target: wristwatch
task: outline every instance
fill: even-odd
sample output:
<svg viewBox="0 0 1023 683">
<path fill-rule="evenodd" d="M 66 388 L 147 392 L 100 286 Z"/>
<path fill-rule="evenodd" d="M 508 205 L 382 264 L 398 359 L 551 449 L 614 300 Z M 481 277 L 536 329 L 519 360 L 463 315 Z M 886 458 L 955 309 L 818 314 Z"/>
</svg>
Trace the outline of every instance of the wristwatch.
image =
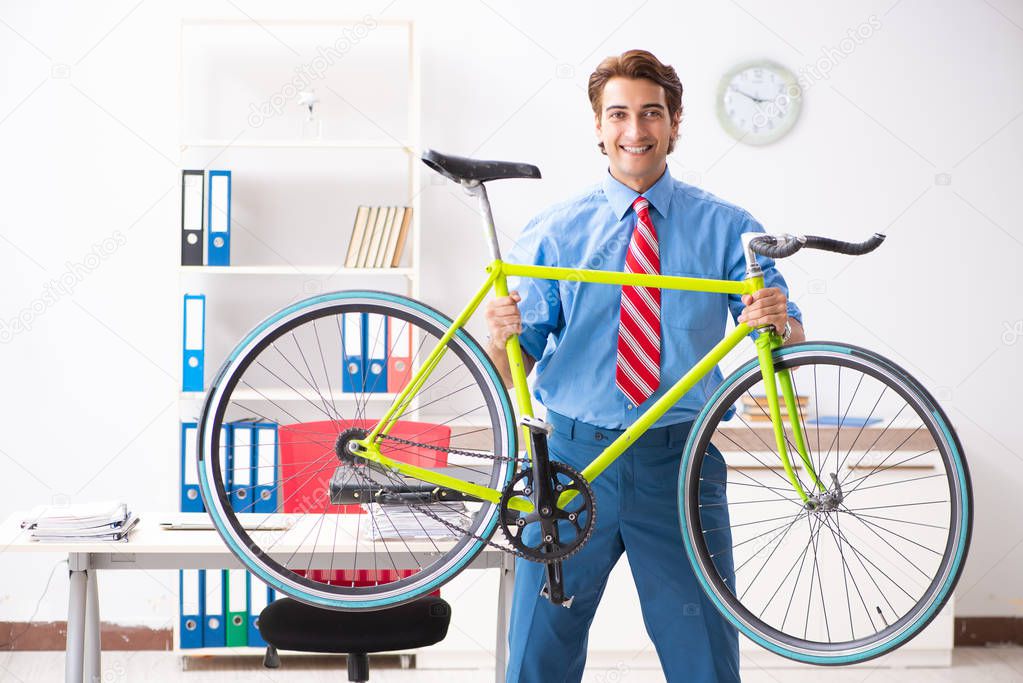
<svg viewBox="0 0 1023 683">
<path fill-rule="evenodd" d="M 781 337 L 783 343 L 787 343 L 791 336 L 792 330 L 789 320 L 786 320 Z"/>
</svg>

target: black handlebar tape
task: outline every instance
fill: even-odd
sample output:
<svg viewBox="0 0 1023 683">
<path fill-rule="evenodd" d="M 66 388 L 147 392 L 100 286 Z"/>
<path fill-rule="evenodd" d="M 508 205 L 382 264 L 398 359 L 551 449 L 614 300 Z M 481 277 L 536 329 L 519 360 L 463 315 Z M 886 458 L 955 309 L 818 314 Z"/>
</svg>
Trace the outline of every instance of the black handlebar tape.
<svg viewBox="0 0 1023 683">
<path fill-rule="evenodd" d="M 870 252 L 876 249 L 885 240 L 885 235 L 876 233 L 871 238 L 859 243 L 851 243 L 818 236 L 805 236 L 805 247 L 834 252 L 849 255 L 862 255 Z"/>
<path fill-rule="evenodd" d="M 766 235 L 753 238 L 750 243 L 750 249 L 756 253 L 771 258 L 778 259 L 790 256 L 804 246 L 802 242 L 794 239 L 779 242 L 774 236 Z"/>
</svg>

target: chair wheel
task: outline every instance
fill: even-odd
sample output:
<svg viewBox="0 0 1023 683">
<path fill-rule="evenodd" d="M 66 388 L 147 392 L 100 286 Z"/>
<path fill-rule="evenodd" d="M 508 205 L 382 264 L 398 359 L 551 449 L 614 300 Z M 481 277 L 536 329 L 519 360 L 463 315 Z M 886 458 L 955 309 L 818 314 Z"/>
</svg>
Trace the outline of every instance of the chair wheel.
<svg viewBox="0 0 1023 683">
<path fill-rule="evenodd" d="M 280 668 L 281 662 L 276 648 L 271 645 L 268 645 L 263 660 L 263 667 L 274 669 Z"/>
</svg>

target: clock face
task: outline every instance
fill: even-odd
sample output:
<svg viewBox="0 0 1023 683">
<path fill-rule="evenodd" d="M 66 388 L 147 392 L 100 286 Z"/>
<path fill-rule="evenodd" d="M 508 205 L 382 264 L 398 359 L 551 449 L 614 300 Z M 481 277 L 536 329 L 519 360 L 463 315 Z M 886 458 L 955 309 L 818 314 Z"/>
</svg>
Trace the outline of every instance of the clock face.
<svg viewBox="0 0 1023 683">
<path fill-rule="evenodd" d="M 770 61 L 759 61 L 742 64 L 733 69 L 722 78 L 718 89 L 717 106 L 719 120 L 727 132 L 741 142 L 753 145 L 763 145 L 777 140 L 789 131 L 799 116 L 802 99 L 801 90 L 795 77 L 788 69 Z"/>
</svg>

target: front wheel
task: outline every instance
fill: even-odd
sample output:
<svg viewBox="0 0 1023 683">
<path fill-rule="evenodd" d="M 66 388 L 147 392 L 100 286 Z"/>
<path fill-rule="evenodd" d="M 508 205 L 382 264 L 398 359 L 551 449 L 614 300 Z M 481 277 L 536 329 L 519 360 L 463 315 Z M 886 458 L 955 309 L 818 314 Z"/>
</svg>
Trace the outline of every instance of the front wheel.
<svg viewBox="0 0 1023 683">
<path fill-rule="evenodd" d="M 793 660 L 826 665 L 858 663 L 892 651 L 919 633 L 946 603 L 960 575 L 969 544 L 972 522 L 972 497 L 969 474 L 961 446 L 946 416 L 928 392 L 899 366 L 870 351 L 842 343 L 814 342 L 782 347 L 774 352 L 775 371 L 790 371 L 797 397 L 798 423 L 802 427 L 810 461 L 825 490 L 815 489 L 807 468 L 798 455 L 789 416 L 783 415 L 789 454 L 810 504 L 804 502 L 782 469 L 767 408 L 759 361 L 751 360 L 727 378 L 710 399 L 694 423 L 683 454 L 679 485 L 680 518 L 687 555 L 703 588 L 724 617 L 748 637 L 769 650 Z M 708 497 L 706 487 L 717 487 L 721 495 Z"/>
</svg>

